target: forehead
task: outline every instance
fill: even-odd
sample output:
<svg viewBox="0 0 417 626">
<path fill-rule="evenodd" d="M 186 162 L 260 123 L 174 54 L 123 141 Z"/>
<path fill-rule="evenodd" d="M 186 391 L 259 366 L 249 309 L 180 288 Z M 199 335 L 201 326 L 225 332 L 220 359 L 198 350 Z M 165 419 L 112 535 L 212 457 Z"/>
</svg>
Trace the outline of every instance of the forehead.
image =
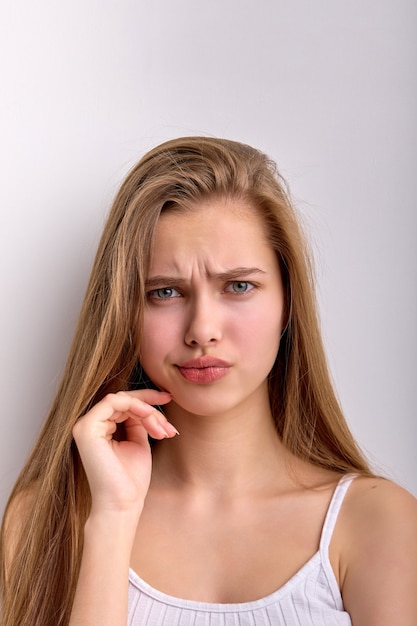
<svg viewBox="0 0 417 626">
<path fill-rule="evenodd" d="M 150 272 L 163 272 L 175 265 L 180 269 L 194 263 L 205 266 L 207 271 L 242 266 L 254 266 L 261 263 L 276 263 L 276 256 L 268 240 L 264 221 L 255 209 L 237 200 L 217 199 L 196 204 L 184 210 L 180 209 L 168 210 L 161 215 L 157 225 L 150 262 Z"/>
<path fill-rule="evenodd" d="M 234 226 L 235 231 L 241 231 L 249 229 L 256 235 L 267 238 L 265 222 L 256 208 L 244 200 L 229 198 L 211 198 L 211 199 L 190 204 L 185 207 L 177 205 L 162 212 L 157 225 L 157 235 L 166 230 L 175 229 L 178 233 L 178 229 L 193 231 L 200 225 L 201 230 L 216 232 L 220 236 Z"/>
</svg>

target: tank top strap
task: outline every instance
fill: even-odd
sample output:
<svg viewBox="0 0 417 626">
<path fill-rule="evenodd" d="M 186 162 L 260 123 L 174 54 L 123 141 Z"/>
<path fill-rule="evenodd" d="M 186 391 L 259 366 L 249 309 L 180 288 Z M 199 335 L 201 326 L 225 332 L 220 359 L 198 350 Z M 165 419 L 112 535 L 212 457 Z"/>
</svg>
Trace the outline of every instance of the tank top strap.
<svg viewBox="0 0 417 626">
<path fill-rule="evenodd" d="M 325 518 L 320 541 L 320 552 L 327 555 L 329 547 L 331 541 L 338 516 L 347 491 L 353 481 L 357 476 L 357 474 L 345 474 L 339 481 L 334 492 Z"/>
</svg>

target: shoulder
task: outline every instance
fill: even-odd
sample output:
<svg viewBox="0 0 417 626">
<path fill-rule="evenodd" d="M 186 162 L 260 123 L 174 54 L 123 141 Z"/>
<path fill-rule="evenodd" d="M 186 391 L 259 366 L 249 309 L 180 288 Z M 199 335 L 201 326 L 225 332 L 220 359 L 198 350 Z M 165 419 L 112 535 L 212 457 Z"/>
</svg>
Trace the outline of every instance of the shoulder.
<svg viewBox="0 0 417 626">
<path fill-rule="evenodd" d="M 340 525 L 335 538 L 339 546 L 340 564 L 340 581 L 345 606 L 352 616 L 354 625 L 383 626 L 394 623 L 399 626 L 413 624 L 417 610 L 417 511 L 417 500 L 407 491 L 393 482 L 381 478 L 359 477 L 354 480 L 347 493 L 340 516 Z"/>
<path fill-rule="evenodd" d="M 400 540 L 408 530 L 414 539 L 417 528 L 417 499 L 402 487 L 384 478 L 358 477 L 351 485 L 346 495 L 343 514 L 345 519 L 346 529 L 351 535 L 350 540 L 361 549 L 365 546 L 387 541 Z"/>
<path fill-rule="evenodd" d="M 413 518 L 417 513 L 417 500 L 413 495 L 397 484 L 387 479 L 375 477 L 358 477 L 352 482 L 345 499 L 345 515 L 357 530 L 366 529 L 370 524 L 374 525 L 383 526 L 388 522 L 398 522 L 402 519 L 407 519 L 409 514 Z"/>
</svg>

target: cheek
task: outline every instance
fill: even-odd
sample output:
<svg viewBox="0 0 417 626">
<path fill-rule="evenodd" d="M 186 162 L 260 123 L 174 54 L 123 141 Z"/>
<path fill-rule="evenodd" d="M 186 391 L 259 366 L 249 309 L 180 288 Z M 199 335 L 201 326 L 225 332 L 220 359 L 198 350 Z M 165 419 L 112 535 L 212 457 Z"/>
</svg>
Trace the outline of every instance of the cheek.
<svg viewBox="0 0 417 626">
<path fill-rule="evenodd" d="M 261 316 L 263 317 L 254 319 L 253 321 L 246 330 L 246 340 L 248 347 L 250 346 L 252 352 L 256 353 L 258 352 L 260 357 L 265 356 L 271 352 L 276 352 L 278 349 L 281 335 L 282 327 L 281 321 L 276 319 L 276 316 Z"/>
<path fill-rule="evenodd" d="M 231 320 L 227 330 L 227 338 L 239 351 L 250 368 L 252 364 L 255 368 L 268 369 L 273 365 L 278 351 L 282 329 L 281 317 L 273 310 L 265 308 L 263 311 L 241 318 L 237 315 Z"/>
<path fill-rule="evenodd" d="M 244 321 L 247 332 L 249 329 L 249 334 L 254 335 L 259 337 L 272 338 L 276 336 L 280 336 L 283 327 L 284 313 L 284 308 L 283 299 L 280 294 L 272 298 L 263 298 L 253 309 L 248 311 Z"/>
<path fill-rule="evenodd" d="M 144 325 L 144 333 L 138 356 L 142 367 L 154 384 L 161 385 L 161 383 L 155 378 L 161 369 L 161 363 L 163 362 L 164 356 L 163 348 L 165 341 L 161 332 L 155 333 L 153 328 L 148 325 Z"/>
<path fill-rule="evenodd" d="M 144 319 L 143 334 L 142 342 L 140 352 L 140 358 L 143 364 L 150 361 L 154 362 L 158 361 L 160 362 L 169 351 L 178 336 L 178 330 L 177 326 L 172 319 L 167 319 L 166 315 L 162 318 L 156 313 L 145 313 Z"/>
<path fill-rule="evenodd" d="M 145 314 L 144 320 L 143 329 L 142 339 L 139 351 L 139 357 L 144 367 L 146 363 L 150 360 L 152 356 L 158 349 L 158 334 L 157 332 L 151 316 Z"/>
<path fill-rule="evenodd" d="M 283 315 L 279 313 L 282 307 L 274 303 L 269 302 L 249 318 L 244 325 L 238 331 L 243 340 L 243 336 L 245 339 L 245 347 L 252 357 L 257 358 L 258 362 L 264 360 L 267 367 L 273 364 L 278 352 L 283 325 Z"/>
</svg>

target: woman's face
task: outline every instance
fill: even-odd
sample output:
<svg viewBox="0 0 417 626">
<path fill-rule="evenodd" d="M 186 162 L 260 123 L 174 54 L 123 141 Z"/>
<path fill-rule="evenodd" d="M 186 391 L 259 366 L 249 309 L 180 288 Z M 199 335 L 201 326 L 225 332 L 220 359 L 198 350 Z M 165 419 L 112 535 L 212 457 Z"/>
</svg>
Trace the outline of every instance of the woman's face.
<svg viewBox="0 0 417 626">
<path fill-rule="evenodd" d="M 173 395 L 173 402 L 188 412 L 200 415 L 214 415 L 265 404 L 268 396 L 267 377 L 275 361 L 283 325 L 284 296 L 279 266 L 275 253 L 266 239 L 263 222 L 257 213 L 236 201 L 215 199 L 196 206 L 191 212 L 163 212 L 158 224 L 147 280 L 147 303 L 144 316 L 144 330 L 140 358 L 143 368 L 155 384 Z"/>
</svg>

